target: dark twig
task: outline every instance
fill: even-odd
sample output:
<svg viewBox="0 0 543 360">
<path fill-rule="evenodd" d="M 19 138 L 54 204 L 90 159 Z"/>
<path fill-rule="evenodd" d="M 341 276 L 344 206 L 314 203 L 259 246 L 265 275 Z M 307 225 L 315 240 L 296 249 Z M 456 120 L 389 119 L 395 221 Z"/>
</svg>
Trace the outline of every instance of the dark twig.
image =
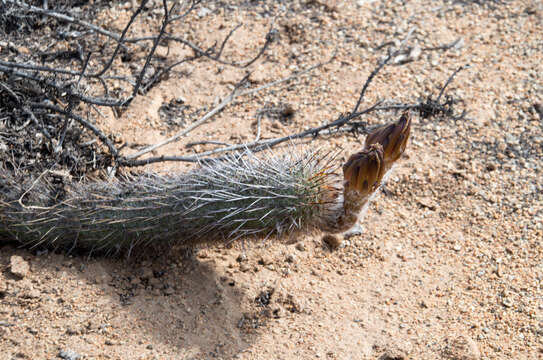
<svg viewBox="0 0 543 360">
<path fill-rule="evenodd" d="M 104 75 L 106 71 L 110 68 L 120 49 L 122 45 L 127 32 L 132 25 L 134 21 L 144 8 L 148 1 L 149 0 L 141 0 L 140 4 L 136 10 L 132 15 L 129 21 L 123 30 L 118 40 L 118 44 L 114 51 L 113 55 L 109 58 L 108 62 L 104 65 L 102 69 L 93 75 L 97 77 Z M 165 18 L 167 21 L 167 8 L 164 10 L 166 11 Z M 160 39 L 160 33 L 158 37 Z"/>
<path fill-rule="evenodd" d="M 73 97 L 81 101 L 86 103 L 100 106 L 117 107 L 121 106 L 126 103 L 128 99 L 122 100 L 124 99 L 118 100 L 114 98 L 104 97 L 91 97 L 71 91 L 68 87 L 60 84 L 50 79 L 42 78 L 36 75 L 33 75 L 27 72 L 21 71 L 16 71 L 9 67 L 4 66 L 0 64 L 0 71 L 5 73 L 32 80 L 54 89 L 60 93 L 66 93 L 66 96 Z M 79 75 L 81 73 L 73 71 L 75 76 Z"/>
<path fill-rule="evenodd" d="M 166 140 L 160 142 L 153 145 L 149 146 L 142 150 L 133 154 L 130 154 L 124 158 L 128 160 L 135 159 L 145 154 L 153 151 L 163 146 L 176 141 L 207 121 L 212 117 L 223 109 L 231 102 L 232 102 L 237 95 L 236 93 L 240 86 L 245 83 L 248 78 L 249 74 L 247 74 L 237 85 L 231 93 L 218 105 L 213 109 L 207 113 L 200 119 L 192 124 L 188 127 L 180 131 Z"/>
<path fill-rule="evenodd" d="M 117 41 L 120 41 L 120 36 L 113 32 L 111 32 L 93 24 L 85 21 L 74 18 L 70 16 L 46 9 L 33 6 L 19 0 L 3 0 L 3 1 L 16 6 L 19 6 L 32 13 L 43 15 L 82 26 L 92 30 L 96 32 L 109 37 Z"/>
<path fill-rule="evenodd" d="M 47 130 L 39 121 L 31 110 L 27 107 L 23 107 L 23 112 L 27 114 L 29 117 L 35 124 L 38 127 L 45 137 L 51 141 L 52 139 L 52 137 Z"/>
<path fill-rule="evenodd" d="M 382 101 L 377 102 L 369 108 L 345 115 L 341 115 L 335 120 L 318 127 L 308 129 L 298 133 L 274 139 L 258 140 L 248 143 L 234 145 L 230 145 L 196 154 L 191 156 L 160 156 L 137 160 L 130 159 L 123 164 L 127 166 L 140 166 L 153 163 L 171 161 L 194 162 L 206 162 L 212 159 L 219 160 L 223 158 L 211 158 L 209 157 L 220 153 L 239 151 L 250 149 L 253 153 L 269 149 L 282 143 L 304 138 L 315 138 L 321 135 L 331 135 L 337 133 L 368 133 L 367 122 L 354 122 L 353 120 L 363 115 L 377 111 L 404 110 L 418 110 L 423 117 L 435 116 L 440 113 L 451 117 L 456 120 L 464 117 L 466 113 L 464 110 L 459 117 L 453 117 L 452 105 L 456 102 L 449 98 L 446 102 L 442 104 L 429 98 L 424 102 L 409 104 L 388 104 L 382 105 Z M 440 91 L 441 96 L 445 89 L 452 81 L 454 77 L 463 67 L 454 72 L 448 79 Z M 369 83 L 375 76 L 365 83 L 365 88 L 369 87 Z M 375 70 L 371 73 L 378 73 Z M 380 63 L 378 67 L 382 68 Z"/>
<path fill-rule="evenodd" d="M 151 50 L 148 54 L 144 65 L 137 78 L 136 83 L 132 91 L 131 96 L 122 103 L 121 106 L 124 106 L 130 103 L 135 96 L 136 96 L 141 84 L 147 68 L 155 52 L 157 47 L 161 40 L 169 23 L 168 20 L 170 11 L 173 11 L 176 3 L 173 4 L 170 10 L 168 10 L 167 0 L 163 0 L 164 15 L 163 22 L 162 26 L 159 33 L 154 42 Z"/>
<path fill-rule="evenodd" d="M 407 42 L 414 30 L 415 29 L 411 29 L 404 40 L 401 43 L 398 49 L 394 51 L 389 53 L 388 55 L 383 61 L 379 62 L 378 66 L 371 72 L 361 90 L 359 98 L 356 104 L 351 113 L 351 114 L 355 114 L 358 110 L 365 95 L 367 89 L 373 79 L 377 74 L 390 60 L 398 55 L 402 50 L 404 46 Z"/>
<path fill-rule="evenodd" d="M 277 34 L 277 30 L 272 28 L 267 34 L 265 38 L 266 40 L 264 44 L 253 58 L 245 62 L 232 62 L 221 59 L 223 51 L 228 41 L 233 34 L 241 25 L 239 25 L 232 29 L 222 42 L 217 52 L 214 51 L 216 44 L 205 50 L 191 42 L 180 37 L 167 34 L 164 35 L 164 40 L 172 41 L 181 43 L 192 49 L 198 57 L 205 57 L 221 64 L 241 68 L 245 68 L 251 65 L 261 57 L 269 46 L 275 39 Z M 124 43 L 133 43 L 145 40 L 156 40 L 156 36 L 150 36 L 144 37 L 126 39 Z"/>
<path fill-rule="evenodd" d="M 22 103 L 21 102 L 19 98 L 15 92 L 6 84 L 0 81 L 0 87 L 6 91 L 17 103 L 18 104 Z"/>
<path fill-rule="evenodd" d="M 381 102 L 377 102 L 376 104 L 369 108 L 358 112 L 354 114 L 349 114 L 345 116 L 341 115 L 338 119 L 318 127 L 309 129 L 296 134 L 288 135 L 283 137 L 272 139 L 256 141 L 249 143 L 233 145 L 204 152 L 191 156 L 162 156 L 152 157 L 140 160 L 130 160 L 123 163 L 123 165 L 132 166 L 140 166 L 160 162 L 171 161 L 194 162 L 203 162 L 211 160 L 210 156 L 220 153 L 240 151 L 247 149 L 251 149 L 253 153 L 269 149 L 282 143 L 303 138 L 315 138 L 327 129 L 336 129 L 343 126 L 353 119 L 370 112 L 374 111 Z M 216 160 L 220 160 L 220 158 L 213 158 Z"/>
<path fill-rule="evenodd" d="M 232 145 L 224 142 L 208 140 L 203 140 L 205 141 L 199 141 L 187 143 L 185 146 L 185 148 L 190 148 L 199 145 L 217 145 L 226 146 L 230 146 Z"/>
<path fill-rule="evenodd" d="M 107 136 L 95 126 L 80 116 L 71 112 L 69 112 L 55 105 L 42 103 L 35 103 L 33 102 L 29 104 L 32 108 L 38 108 L 45 109 L 70 117 L 95 134 L 108 148 L 113 157 L 117 159 L 119 155 L 117 150 L 113 144 Z"/>
<path fill-rule="evenodd" d="M 462 38 L 461 36 L 454 41 L 448 44 L 446 44 L 434 47 L 428 47 L 422 48 L 422 51 L 429 51 L 444 50 L 448 50 L 455 47 L 459 43 L 461 42 Z"/>
<path fill-rule="evenodd" d="M 88 66 L 92 54 L 90 51 L 84 61 L 82 69 L 77 81 L 78 86 L 79 85 L 81 81 L 85 74 L 85 72 Z"/>
<path fill-rule="evenodd" d="M 447 87 L 452 81 L 457 74 L 462 70 L 469 68 L 470 65 L 468 64 L 460 67 L 450 76 L 445 84 L 442 88 L 436 100 L 436 101 L 438 104 L 444 92 Z"/>
</svg>

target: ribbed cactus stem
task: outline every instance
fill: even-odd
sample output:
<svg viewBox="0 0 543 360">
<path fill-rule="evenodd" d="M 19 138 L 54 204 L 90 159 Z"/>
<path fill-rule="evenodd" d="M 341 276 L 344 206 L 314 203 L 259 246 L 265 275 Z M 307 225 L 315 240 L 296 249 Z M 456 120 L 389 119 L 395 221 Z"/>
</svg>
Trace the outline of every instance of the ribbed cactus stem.
<svg viewBox="0 0 543 360">
<path fill-rule="evenodd" d="M 65 248 L 77 248 L 93 252 L 126 252 L 135 247 L 203 243 L 215 241 L 228 241 L 250 235 L 279 235 L 309 227 L 327 205 L 323 200 L 324 189 L 337 178 L 329 164 L 329 156 L 316 153 L 295 156 L 295 152 L 274 156 L 258 157 L 248 151 L 241 155 L 228 157 L 225 161 L 211 161 L 186 174 L 172 175 L 145 174 L 135 177 L 126 177 L 110 182 L 103 181 L 69 184 L 64 198 L 56 202 L 57 190 L 45 181 L 46 177 L 22 184 L 6 175 L 0 177 L 0 188 L 3 192 L 3 198 L 0 202 L 0 231 L 26 244 L 43 244 Z"/>
</svg>

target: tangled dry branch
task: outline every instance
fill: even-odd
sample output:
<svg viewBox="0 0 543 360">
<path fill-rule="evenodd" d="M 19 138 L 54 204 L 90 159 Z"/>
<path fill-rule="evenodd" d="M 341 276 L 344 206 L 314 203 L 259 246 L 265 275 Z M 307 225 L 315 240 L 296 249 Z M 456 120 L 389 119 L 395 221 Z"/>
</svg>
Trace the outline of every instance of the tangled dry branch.
<svg viewBox="0 0 543 360">
<path fill-rule="evenodd" d="M 243 78 L 229 96 L 193 124 L 161 142 L 147 147 L 131 155 L 124 155 L 111 137 L 94 124 L 91 114 L 105 107 L 113 108 L 117 113 L 127 108 L 136 96 L 144 95 L 173 69 L 181 64 L 202 59 L 237 68 L 246 68 L 260 59 L 274 42 L 278 41 L 278 32 L 272 25 L 257 53 L 245 61 L 233 61 L 224 57 L 224 50 L 239 26 L 233 28 L 224 37 L 223 41 L 206 48 L 170 32 L 172 25 L 186 20 L 188 15 L 199 6 L 200 0 L 189 0 L 182 2 L 162 0 L 158 8 L 152 6 L 150 0 L 144 0 L 135 8 L 121 33 L 93 22 L 93 9 L 68 10 L 71 0 L 60 1 L 51 9 L 36 1 L 3 0 L 0 4 L 0 33 L 6 36 L 0 43 L 0 92 L 4 95 L 0 101 L 0 118 L 6 130 L 0 136 L 2 141 L 17 147 L 15 139 L 33 135 L 32 129 L 40 134 L 37 142 L 29 140 L 34 148 L 42 152 L 44 157 L 67 164 L 74 174 L 82 175 L 88 166 L 101 168 L 122 166 L 129 167 L 164 161 L 179 161 L 192 162 L 205 161 L 217 155 L 249 149 L 254 153 L 292 140 L 344 133 L 367 133 L 368 123 L 356 120 L 371 112 L 410 109 L 418 111 L 423 118 L 438 115 L 454 117 L 454 106 L 458 101 L 444 94 L 446 88 L 461 68 L 452 74 L 435 99 L 428 97 L 419 103 L 407 104 L 380 101 L 360 110 L 366 93 L 375 75 L 403 50 L 409 40 L 411 31 L 397 48 L 389 48 L 388 56 L 377 64 L 362 87 L 356 104 L 351 112 L 317 127 L 283 137 L 271 139 L 257 139 L 248 143 L 224 146 L 190 156 L 168 156 L 144 157 L 150 152 L 166 144 L 173 142 L 207 121 L 228 106 L 241 98 L 290 81 L 306 74 L 334 60 L 335 54 L 327 61 L 306 67 L 306 69 L 255 88 L 242 88 L 248 76 Z M 192 49 L 192 55 L 166 62 L 156 56 L 158 46 L 174 42 Z M 130 36 L 139 24 L 138 19 L 153 11 L 160 13 L 155 36 Z M 24 161 L 12 150 L 11 168 L 20 169 Z M 21 140 L 18 145 L 22 149 L 25 142 Z M 91 132 L 89 138 L 82 129 Z M 99 9 L 100 2 L 94 2 Z"/>
</svg>

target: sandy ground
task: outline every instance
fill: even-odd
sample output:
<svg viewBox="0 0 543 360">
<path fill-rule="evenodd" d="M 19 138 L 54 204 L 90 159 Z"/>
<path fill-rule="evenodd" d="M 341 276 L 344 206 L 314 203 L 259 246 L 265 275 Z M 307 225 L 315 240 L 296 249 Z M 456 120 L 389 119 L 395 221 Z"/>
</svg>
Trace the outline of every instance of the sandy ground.
<svg viewBox="0 0 543 360">
<path fill-rule="evenodd" d="M 279 31 L 279 38 L 249 70 L 250 87 L 256 87 L 327 60 L 337 51 L 334 61 L 292 81 L 237 100 L 208 123 L 154 154 L 191 154 L 184 146 L 191 141 L 213 139 L 235 144 L 252 140 L 256 133 L 256 114 L 264 109 L 289 105 L 295 111 L 293 119 L 263 118 L 262 137 L 272 138 L 319 125 L 353 109 L 363 83 L 390 46 L 397 45 L 413 30 L 405 46 L 422 50 L 408 64 L 386 66 L 371 84 L 362 106 L 366 107 L 379 99 L 411 103 L 437 93 L 450 74 L 460 66 L 471 65 L 458 74 L 448 91 L 469 113 L 465 119 L 436 118 L 425 120 L 415 117 L 408 151 L 362 223 L 364 233 L 344 241 L 340 248 L 331 252 L 316 232 L 279 242 L 239 242 L 230 247 L 216 246 L 200 250 L 194 259 L 163 255 L 145 261 L 76 257 L 4 247 L 0 251 L 0 359 L 439 359 L 543 359 L 543 187 L 542 183 L 543 129 L 543 4 L 539 1 L 425 1 L 306 1 L 282 2 L 241 1 L 204 3 L 175 30 L 193 41 L 208 46 L 225 37 L 236 24 L 243 24 L 225 50 L 225 58 L 240 62 L 255 55 L 271 25 Z M 189 123 L 226 97 L 247 71 L 203 60 L 181 66 L 118 117 L 100 118 L 99 125 L 125 143 L 150 144 L 174 134 L 187 124 L 166 122 L 159 108 L 177 99 L 188 106 Z M 313 144 L 332 149 L 343 149 L 344 159 L 359 149 L 364 136 L 340 135 L 316 140 Z M 96 20 L 122 28 L 132 10 L 129 2 L 105 12 Z M 171 163 L 150 166 L 157 171 L 183 171 L 187 164 Z M 363 118 L 373 125 L 395 119 L 399 115 L 389 113 Z M 168 56 L 181 56 L 191 51 L 172 43 Z M 459 41 L 449 50 L 431 49 Z M 196 151 L 213 148 L 207 144 Z"/>
</svg>

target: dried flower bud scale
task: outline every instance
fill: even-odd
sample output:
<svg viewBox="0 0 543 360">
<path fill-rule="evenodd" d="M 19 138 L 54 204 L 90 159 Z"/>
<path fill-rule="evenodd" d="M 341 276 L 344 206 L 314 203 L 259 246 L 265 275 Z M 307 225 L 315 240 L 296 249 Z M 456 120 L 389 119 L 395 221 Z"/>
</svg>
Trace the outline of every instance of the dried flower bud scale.
<svg viewBox="0 0 543 360">
<path fill-rule="evenodd" d="M 278 155 L 257 156 L 249 151 L 223 159 L 207 162 L 191 172 L 171 176 L 151 174 L 120 178 L 114 181 L 90 181 L 64 184 L 61 188 L 48 180 L 52 177 L 45 173 L 34 179 L 18 178 L 13 171 L 0 170 L 0 240 L 15 239 L 28 246 L 43 245 L 65 249 L 76 249 L 92 253 L 129 253 L 134 249 L 166 249 L 174 245 L 190 246 L 210 242 L 229 242 L 241 237 L 256 235 L 260 237 L 276 236 L 316 228 L 333 233 L 346 231 L 355 224 L 361 211 L 379 186 L 386 173 L 404 150 L 409 133 L 410 119 L 403 116 L 399 121 L 372 133 L 363 150 L 351 156 L 343 168 L 343 182 L 336 168 L 332 164 L 334 157 L 317 151 L 301 154 L 292 151 Z"/>
<path fill-rule="evenodd" d="M 386 183 L 391 174 L 396 162 L 405 151 L 410 134 L 411 124 L 411 118 L 409 112 L 405 111 L 401 116 L 399 120 L 379 127 L 370 132 L 367 137 L 365 143 L 365 148 L 372 148 L 370 146 L 381 145 L 383 153 L 383 175 L 379 185 Z M 379 194 L 376 188 L 372 194 L 368 197 L 359 214 L 360 219 L 364 216 L 371 201 Z M 356 223 L 353 227 L 346 232 L 346 236 L 349 236 L 360 233 L 362 229 L 360 225 Z"/>
<path fill-rule="evenodd" d="M 380 144 L 383 148 L 383 154 L 385 166 L 385 172 L 388 176 L 392 167 L 404 152 L 410 135 L 411 125 L 411 118 L 409 112 L 405 111 L 401 116 L 399 120 L 382 126 L 372 131 L 367 137 L 365 143 L 365 149 L 373 144 Z"/>
</svg>

